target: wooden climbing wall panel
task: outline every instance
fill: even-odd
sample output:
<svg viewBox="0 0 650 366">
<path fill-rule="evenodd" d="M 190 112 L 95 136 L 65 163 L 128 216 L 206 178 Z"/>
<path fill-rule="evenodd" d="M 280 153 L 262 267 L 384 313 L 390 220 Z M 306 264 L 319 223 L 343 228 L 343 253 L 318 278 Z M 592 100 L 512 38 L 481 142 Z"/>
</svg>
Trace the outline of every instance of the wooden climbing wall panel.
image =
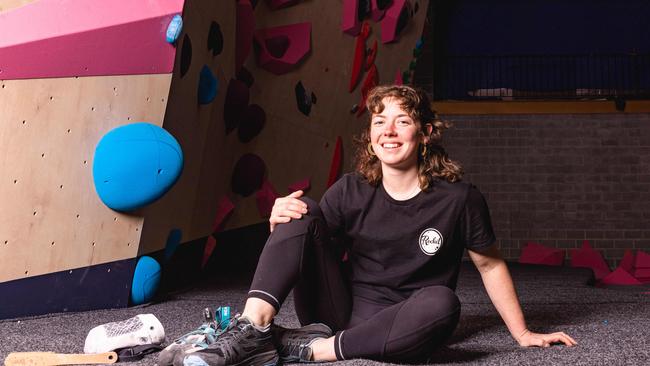
<svg viewBox="0 0 650 366">
<path fill-rule="evenodd" d="M 144 218 L 137 213 L 132 215 L 113 212 L 102 203 L 95 192 L 92 176 L 93 155 L 96 144 L 105 133 L 118 126 L 142 120 L 161 126 L 166 108 L 171 75 L 149 75 L 17 80 L 0 81 L 0 199 L 2 206 L 0 213 L 0 282 L 134 257 L 137 252 Z"/>
</svg>

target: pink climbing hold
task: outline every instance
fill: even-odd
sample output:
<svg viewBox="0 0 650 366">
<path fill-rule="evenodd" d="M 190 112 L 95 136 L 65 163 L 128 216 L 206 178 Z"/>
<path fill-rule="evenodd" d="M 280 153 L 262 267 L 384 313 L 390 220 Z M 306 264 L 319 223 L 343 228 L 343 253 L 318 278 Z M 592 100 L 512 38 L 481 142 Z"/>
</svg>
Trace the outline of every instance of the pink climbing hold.
<svg viewBox="0 0 650 366">
<path fill-rule="evenodd" d="M 402 85 L 404 84 L 402 76 L 402 73 L 399 68 L 398 68 L 396 72 L 395 78 L 394 80 L 394 84 L 398 85 Z"/>
<path fill-rule="evenodd" d="M 361 29 L 361 23 L 358 18 L 359 4 L 359 0 L 344 0 L 342 8 L 343 10 L 341 27 L 342 31 L 352 36 L 357 36 Z"/>
<path fill-rule="evenodd" d="M 373 64 L 369 70 L 363 82 L 361 89 L 361 99 L 359 104 L 359 108 L 356 114 L 357 117 L 361 117 L 367 108 L 366 107 L 366 100 L 369 93 L 374 87 L 378 85 L 379 78 L 378 73 L 377 67 Z"/>
<path fill-rule="evenodd" d="M 394 0 L 392 5 L 387 9 L 384 17 L 381 22 L 381 37 L 382 43 L 388 43 L 393 42 L 398 40 L 399 33 L 398 24 L 403 11 L 408 11 L 408 4 L 406 0 Z"/>
<path fill-rule="evenodd" d="M 258 66 L 277 75 L 286 73 L 294 69 L 297 65 L 311 50 L 311 22 L 300 23 L 270 28 L 260 29 L 255 32 L 254 39 L 259 47 L 259 52 L 257 58 L 257 62 Z"/>
<path fill-rule="evenodd" d="M 225 221 L 233 211 L 235 207 L 231 200 L 227 196 L 223 195 L 219 201 L 217 207 L 217 211 L 215 217 L 213 221 L 212 232 L 213 233 L 220 231 L 223 227 Z"/>
<path fill-rule="evenodd" d="M 350 82 L 348 91 L 352 92 L 358 83 L 361 78 L 362 73 L 364 64 L 366 60 L 366 41 L 370 34 L 371 29 L 369 24 L 366 22 L 364 22 L 360 33 L 356 38 L 355 45 L 354 57 L 352 67 Z"/>
<path fill-rule="evenodd" d="M 201 269 L 203 269 L 206 265 L 213 252 L 216 247 L 217 242 L 213 235 L 209 235 L 207 239 L 204 247 L 204 251 L 201 262 Z"/>
<path fill-rule="evenodd" d="M 341 136 L 337 136 L 335 148 L 332 158 L 330 166 L 330 170 L 328 180 L 326 185 L 328 188 L 338 180 L 342 163 L 342 140 Z"/>
<path fill-rule="evenodd" d="M 371 0 L 371 19 L 376 22 L 379 22 L 384 16 L 386 12 L 386 8 L 383 9 L 379 7 L 378 0 Z"/>
<path fill-rule="evenodd" d="M 259 214 L 261 218 L 269 217 L 271 213 L 275 201 L 279 196 L 270 182 L 266 179 L 265 179 L 260 190 L 256 194 L 256 201 Z"/>
<path fill-rule="evenodd" d="M 266 2 L 271 9 L 274 10 L 291 6 L 296 4 L 302 0 L 266 0 Z"/>
<path fill-rule="evenodd" d="M 236 38 L 235 61 L 235 72 L 239 71 L 248 57 L 252 46 L 255 24 L 254 11 L 250 0 L 237 0 L 236 15 Z"/>
</svg>

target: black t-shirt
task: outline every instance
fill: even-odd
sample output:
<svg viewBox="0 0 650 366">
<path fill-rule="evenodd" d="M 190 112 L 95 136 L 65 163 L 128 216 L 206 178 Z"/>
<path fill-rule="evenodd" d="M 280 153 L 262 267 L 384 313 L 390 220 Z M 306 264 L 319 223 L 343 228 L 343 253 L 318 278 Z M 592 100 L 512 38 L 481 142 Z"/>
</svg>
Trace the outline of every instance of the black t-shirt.
<svg viewBox="0 0 650 366">
<path fill-rule="evenodd" d="M 384 189 L 381 183 L 376 188 L 367 183 L 358 173 L 348 173 L 332 185 L 322 198 L 320 206 L 332 236 L 343 238 L 349 246 L 348 250 L 351 273 L 350 278 L 354 294 L 374 301 L 391 303 L 402 300 L 418 289 L 426 286 L 443 285 L 455 290 L 462 255 L 465 248 L 479 251 L 493 244 L 495 240 L 488 208 L 484 198 L 477 188 L 465 182 L 449 183 L 438 179 L 431 188 L 407 200 L 399 201 L 392 198 Z"/>
</svg>

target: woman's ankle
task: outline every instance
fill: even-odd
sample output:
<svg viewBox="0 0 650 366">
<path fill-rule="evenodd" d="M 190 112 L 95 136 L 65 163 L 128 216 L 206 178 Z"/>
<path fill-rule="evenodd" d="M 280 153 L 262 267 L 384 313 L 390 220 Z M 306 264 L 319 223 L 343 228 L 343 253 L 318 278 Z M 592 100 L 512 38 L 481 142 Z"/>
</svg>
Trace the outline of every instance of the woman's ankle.
<svg viewBox="0 0 650 366">
<path fill-rule="evenodd" d="M 334 336 L 328 338 L 321 338 L 317 339 L 311 344 L 312 354 L 312 361 L 336 361 L 336 355 L 334 349 Z"/>
<path fill-rule="evenodd" d="M 261 327 L 265 327 L 271 323 L 273 319 L 276 314 L 275 308 L 270 304 L 262 299 L 252 297 L 247 299 L 246 304 L 241 316 L 246 317 L 255 325 Z"/>
</svg>

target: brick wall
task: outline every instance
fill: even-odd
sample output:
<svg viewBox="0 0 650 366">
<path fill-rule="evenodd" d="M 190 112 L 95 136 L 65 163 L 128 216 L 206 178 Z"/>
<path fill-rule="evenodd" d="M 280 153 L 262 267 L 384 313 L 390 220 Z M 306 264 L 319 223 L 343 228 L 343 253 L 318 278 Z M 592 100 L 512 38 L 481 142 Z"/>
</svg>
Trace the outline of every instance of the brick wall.
<svg viewBox="0 0 650 366">
<path fill-rule="evenodd" d="M 601 251 L 612 266 L 616 265 L 626 249 L 650 250 L 650 114 L 603 114 L 596 115 L 441 116 L 455 125 L 444 137 L 444 143 L 451 158 L 462 162 L 466 172 L 465 179 L 477 185 L 488 201 L 498 241 L 506 258 L 516 260 L 526 242 L 533 241 L 546 245 L 566 249 L 579 247 L 586 238 L 593 247 Z"/>
</svg>

